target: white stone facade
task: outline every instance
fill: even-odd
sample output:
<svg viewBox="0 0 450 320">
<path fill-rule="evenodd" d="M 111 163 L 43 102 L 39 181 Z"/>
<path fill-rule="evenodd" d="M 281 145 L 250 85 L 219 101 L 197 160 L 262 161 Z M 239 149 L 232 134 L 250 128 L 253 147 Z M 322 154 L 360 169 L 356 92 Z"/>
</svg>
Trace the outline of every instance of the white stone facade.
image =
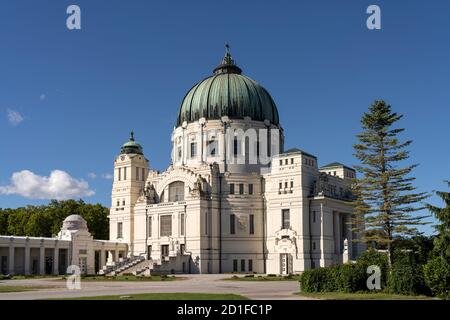
<svg viewBox="0 0 450 320">
<path fill-rule="evenodd" d="M 354 170 L 340 164 L 319 168 L 316 157 L 297 149 L 281 152 L 284 139 L 282 128 L 267 123 L 252 121 L 248 118 L 231 120 L 225 116 L 219 120 L 209 120 L 202 118 L 198 121 L 175 128 L 172 135 L 172 164 L 163 173 L 150 169 L 143 154 L 121 154 L 116 158 L 110 219 L 111 240 L 128 242 L 131 256 L 142 256 L 152 262 L 155 271 L 166 273 L 223 273 L 228 272 L 281 274 L 298 273 L 308 269 L 335 264 L 354 259 L 362 249 L 350 242 L 354 236 L 348 223 L 353 207 L 350 189 L 351 181 L 355 176 Z M 246 158 L 248 151 L 245 138 L 236 152 L 225 137 L 228 130 L 238 128 L 243 130 L 256 129 L 278 130 L 279 149 L 272 155 L 270 165 L 237 163 L 236 158 Z M 208 145 L 214 138 L 217 149 L 212 155 Z M 350 244 L 350 249 L 344 252 L 345 238 Z M 143 169 L 146 174 L 145 183 L 141 174 Z M 124 170 L 130 173 L 124 181 Z M 123 237 L 118 237 L 119 229 Z"/>
<path fill-rule="evenodd" d="M 89 275 L 97 274 L 101 270 L 109 263 L 114 265 L 114 262 L 118 262 L 128 255 L 128 246 L 126 243 L 114 241 L 94 240 L 87 228 L 86 222 L 81 216 L 75 215 L 71 215 L 65 219 L 61 230 L 56 237 L 52 238 L 6 236 L 0 236 L 0 274 L 9 275 L 63 275 L 67 273 L 69 266 L 75 266 L 79 267 L 80 274 Z M 75 269 L 71 268 L 69 274 Z"/>
</svg>

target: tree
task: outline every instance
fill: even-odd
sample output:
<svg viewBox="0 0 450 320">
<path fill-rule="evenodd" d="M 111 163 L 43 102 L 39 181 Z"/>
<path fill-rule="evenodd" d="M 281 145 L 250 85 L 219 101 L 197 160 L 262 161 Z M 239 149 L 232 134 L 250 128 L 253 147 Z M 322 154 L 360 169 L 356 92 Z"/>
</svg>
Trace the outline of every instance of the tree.
<svg viewBox="0 0 450 320">
<path fill-rule="evenodd" d="M 429 196 L 425 193 L 416 192 L 412 183 L 416 179 L 410 175 L 416 164 L 401 167 L 400 163 L 409 158 L 409 151 L 405 150 L 413 142 L 409 140 L 401 143 L 398 136 L 404 129 L 392 127 L 404 116 L 392 112 L 391 106 L 379 99 L 370 106 L 368 112 L 364 114 L 361 121 L 363 132 L 357 135 L 359 143 L 354 145 L 356 159 L 360 160 L 360 165 L 354 167 L 363 175 L 360 179 L 356 179 L 355 189 L 357 198 L 355 211 L 352 221 L 355 231 L 361 234 L 361 241 L 368 242 L 374 242 L 381 246 L 385 246 L 388 252 L 389 262 L 392 263 L 392 249 L 391 245 L 396 237 L 415 236 L 420 234 L 417 229 L 418 225 L 427 224 L 422 220 L 429 216 L 416 214 L 425 207 L 416 205 Z"/>
<path fill-rule="evenodd" d="M 429 204 L 426 205 L 427 209 L 439 220 L 440 224 L 434 226 L 438 234 L 434 241 L 434 247 L 433 252 L 435 256 L 441 256 L 445 258 L 450 260 L 450 192 L 436 191 L 435 193 L 443 200 L 445 204 L 445 208 L 440 208 L 436 206 Z M 450 187 L 450 182 L 447 181 L 447 182 Z"/>
<path fill-rule="evenodd" d="M 425 278 L 427 284 L 435 295 L 448 299 L 450 299 L 450 192 L 435 191 L 435 192 L 444 202 L 446 206 L 442 208 L 428 204 L 426 206 L 434 215 L 441 224 L 435 225 L 435 228 L 438 233 L 434 240 L 434 247 L 432 252 L 433 258 L 424 266 Z M 446 182 L 450 185 L 450 182 Z"/>
<path fill-rule="evenodd" d="M 53 200 L 47 205 L 22 207 L 14 209 L 0 209 L 0 234 L 5 235 L 45 237 L 51 237 L 59 232 L 66 217 L 73 214 L 81 215 L 86 221 L 90 232 L 95 239 L 108 239 L 109 233 L 108 209 L 99 204 L 87 204 L 82 201 L 71 200 L 61 201 Z"/>
</svg>

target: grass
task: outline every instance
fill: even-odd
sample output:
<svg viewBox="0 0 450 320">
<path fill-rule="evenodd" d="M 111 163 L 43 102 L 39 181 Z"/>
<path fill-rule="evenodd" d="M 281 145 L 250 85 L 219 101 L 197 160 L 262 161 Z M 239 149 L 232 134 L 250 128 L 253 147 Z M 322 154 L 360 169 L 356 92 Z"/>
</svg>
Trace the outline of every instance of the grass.
<svg viewBox="0 0 450 320">
<path fill-rule="evenodd" d="M 129 275 L 122 275 L 118 276 L 89 276 L 81 277 L 81 281 L 168 281 L 183 280 L 186 278 L 172 276 L 160 275 L 149 276 L 149 277 Z M 64 276 L 63 279 L 67 279 Z"/>
<path fill-rule="evenodd" d="M 147 293 L 145 294 L 117 295 L 102 296 L 86 297 L 72 298 L 54 299 L 57 300 L 247 300 L 249 299 L 241 295 L 231 294 L 217 294 L 195 293 Z"/>
<path fill-rule="evenodd" d="M 392 294 L 380 292 L 374 293 L 353 293 L 331 292 L 307 293 L 300 292 L 296 294 L 306 297 L 328 300 L 430 300 L 435 298 L 424 296 L 413 296 Z"/>
<path fill-rule="evenodd" d="M 286 276 L 274 275 L 251 275 L 239 276 L 235 275 L 230 278 L 226 278 L 222 280 L 233 281 L 299 281 L 300 277 L 299 275 L 290 275 Z"/>
<path fill-rule="evenodd" d="M 50 287 L 40 286 L 2 286 L 4 285 L 0 286 L 0 293 L 7 293 L 18 292 L 33 291 L 35 290 L 46 289 Z"/>
</svg>

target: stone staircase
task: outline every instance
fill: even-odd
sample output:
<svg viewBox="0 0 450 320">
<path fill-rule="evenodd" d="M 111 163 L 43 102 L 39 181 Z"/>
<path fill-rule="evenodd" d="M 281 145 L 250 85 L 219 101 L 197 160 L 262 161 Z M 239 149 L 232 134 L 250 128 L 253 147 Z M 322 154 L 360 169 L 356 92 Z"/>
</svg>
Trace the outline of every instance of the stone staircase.
<svg viewBox="0 0 450 320">
<path fill-rule="evenodd" d="M 133 266 L 119 273 L 119 275 L 132 275 L 139 276 L 137 275 L 150 276 L 151 272 L 155 263 L 153 260 L 144 260 Z"/>
<path fill-rule="evenodd" d="M 144 256 L 134 256 L 133 257 L 127 258 L 121 261 L 117 262 L 116 262 L 112 265 L 107 265 L 102 268 L 99 272 L 99 275 L 112 276 L 123 274 L 124 274 L 124 272 L 146 261 Z"/>
</svg>

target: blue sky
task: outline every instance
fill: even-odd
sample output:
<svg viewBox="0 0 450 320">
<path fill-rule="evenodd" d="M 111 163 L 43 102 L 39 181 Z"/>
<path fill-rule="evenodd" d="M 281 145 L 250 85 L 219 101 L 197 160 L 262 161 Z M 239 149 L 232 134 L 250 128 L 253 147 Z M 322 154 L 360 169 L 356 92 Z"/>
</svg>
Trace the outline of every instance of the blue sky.
<svg viewBox="0 0 450 320">
<path fill-rule="evenodd" d="M 153 168 L 164 170 L 170 163 L 170 137 L 181 100 L 193 84 L 210 74 L 223 56 L 225 42 L 231 43 L 231 52 L 244 73 L 261 83 L 271 94 L 277 104 L 286 136 L 286 148 L 298 147 L 318 156 L 321 165 L 336 161 L 356 165 L 352 146 L 359 131 L 361 115 L 375 99 L 384 99 L 405 116 L 400 125 L 407 129 L 403 136 L 413 140 L 410 163 L 420 163 L 414 173 L 421 192 L 447 188 L 443 181 L 450 178 L 449 120 L 450 116 L 450 1 L 399 1 L 263 1 L 259 0 L 241 1 L 100 1 L 1 0 L 0 5 L 0 165 L 0 186 L 8 186 L 13 173 L 29 170 L 28 176 L 38 185 L 55 169 L 54 180 L 67 178 L 84 191 L 86 201 L 110 205 L 111 180 L 103 178 L 112 173 L 114 157 L 133 128 Z M 66 8 L 71 4 L 79 4 L 82 14 L 82 31 L 69 31 L 66 27 Z M 379 5 L 382 13 L 382 30 L 369 31 L 366 27 L 366 8 L 373 3 Z M 14 207 L 30 204 L 47 203 L 46 199 L 31 199 L 17 195 L 0 195 L 0 207 Z M 435 197 L 430 202 L 441 204 Z M 28 190 L 36 198 L 43 197 Z"/>
</svg>

